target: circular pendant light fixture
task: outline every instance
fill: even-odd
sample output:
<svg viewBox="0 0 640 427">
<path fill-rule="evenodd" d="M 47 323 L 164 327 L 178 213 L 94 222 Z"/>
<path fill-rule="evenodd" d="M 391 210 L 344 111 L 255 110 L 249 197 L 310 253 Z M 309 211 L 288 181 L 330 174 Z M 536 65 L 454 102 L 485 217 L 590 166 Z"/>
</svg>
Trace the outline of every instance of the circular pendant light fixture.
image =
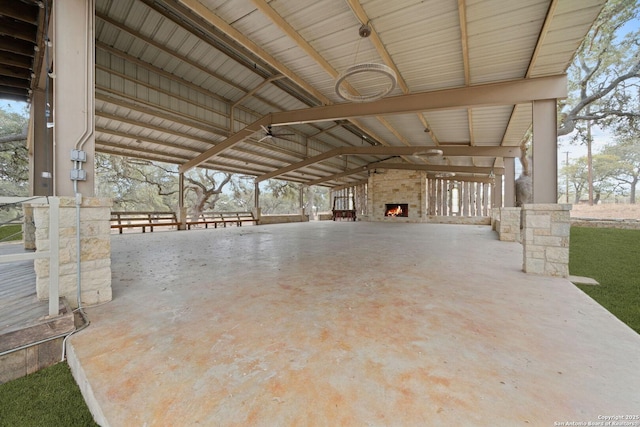
<svg viewBox="0 0 640 427">
<path fill-rule="evenodd" d="M 336 79 L 335 88 L 335 93 L 344 100 L 355 102 L 370 102 L 380 99 L 390 93 L 397 86 L 397 76 L 393 69 L 386 65 L 377 63 L 366 62 L 364 63 L 356 64 L 349 67 L 339 74 Z M 342 85 L 347 78 L 363 73 L 372 73 L 376 75 L 388 78 L 389 82 L 380 90 L 372 94 L 366 95 L 355 95 Z M 370 36 L 372 32 L 371 27 L 366 23 L 359 28 L 359 34 L 361 38 L 366 38 Z"/>
<path fill-rule="evenodd" d="M 369 102 L 380 99 L 390 93 L 395 87 L 397 83 L 396 73 L 389 67 L 383 64 L 375 63 L 361 63 L 349 67 L 338 75 L 335 85 L 335 90 L 337 95 L 346 100 L 354 102 Z M 363 73 L 375 73 L 386 77 L 389 79 L 389 83 L 380 91 L 369 95 L 354 95 L 342 86 L 343 81 L 349 77 Z"/>
</svg>

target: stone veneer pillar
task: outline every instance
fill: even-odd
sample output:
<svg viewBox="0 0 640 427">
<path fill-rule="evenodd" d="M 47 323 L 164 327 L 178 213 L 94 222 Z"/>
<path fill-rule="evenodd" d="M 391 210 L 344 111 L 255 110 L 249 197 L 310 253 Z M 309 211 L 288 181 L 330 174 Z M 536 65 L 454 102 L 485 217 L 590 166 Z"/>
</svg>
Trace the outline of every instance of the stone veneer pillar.
<svg viewBox="0 0 640 427">
<path fill-rule="evenodd" d="M 571 204 L 525 204 L 523 208 L 523 222 L 524 226 L 523 247 L 523 270 L 527 273 L 539 274 L 549 276 L 568 277 L 570 222 Z"/>
<path fill-rule="evenodd" d="M 521 242 L 521 208 L 517 207 L 503 207 L 499 209 L 498 218 L 496 222 L 496 230 L 501 241 Z"/>
<path fill-rule="evenodd" d="M 83 305 L 92 305 L 112 300 L 111 277 L 110 214 L 112 204 L 110 199 L 94 198 L 83 198 L 80 209 L 81 283 L 81 301 Z M 78 307 L 77 296 L 76 217 L 76 206 L 74 197 L 60 197 L 59 234 L 59 295 L 66 298 L 70 305 L 74 308 Z M 49 204 L 33 204 L 34 218 L 36 230 L 35 235 L 37 250 L 44 251 L 49 250 Z M 36 289 L 38 299 L 49 299 L 49 259 L 37 259 L 34 263 L 36 274 Z"/>
<path fill-rule="evenodd" d="M 23 204 L 23 238 L 24 248 L 28 250 L 36 250 L 35 233 L 35 228 L 33 216 L 33 206 L 30 204 Z"/>
<path fill-rule="evenodd" d="M 187 213 L 187 208 L 185 207 L 181 207 L 179 208 L 178 209 L 177 216 L 178 222 L 181 224 L 178 226 L 178 230 L 187 230 L 187 220 L 188 222 Z"/>
</svg>

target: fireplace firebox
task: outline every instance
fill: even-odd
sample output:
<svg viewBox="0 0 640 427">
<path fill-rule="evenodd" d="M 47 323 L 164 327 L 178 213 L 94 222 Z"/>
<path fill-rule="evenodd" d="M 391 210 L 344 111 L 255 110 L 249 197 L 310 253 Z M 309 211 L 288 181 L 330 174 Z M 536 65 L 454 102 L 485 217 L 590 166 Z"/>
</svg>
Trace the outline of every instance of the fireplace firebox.
<svg viewBox="0 0 640 427">
<path fill-rule="evenodd" d="M 385 217 L 408 217 L 408 204 L 404 203 L 394 203 L 392 204 L 386 204 L 385 211 Z"/>
</svg>

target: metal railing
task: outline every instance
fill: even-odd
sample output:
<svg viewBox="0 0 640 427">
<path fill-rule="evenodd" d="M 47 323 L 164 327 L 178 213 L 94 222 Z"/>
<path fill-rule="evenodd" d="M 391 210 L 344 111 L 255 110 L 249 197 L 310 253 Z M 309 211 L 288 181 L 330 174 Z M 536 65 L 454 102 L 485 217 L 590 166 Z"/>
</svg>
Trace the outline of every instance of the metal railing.
<svg viewBox="0 0 640 427">
<path fill-rule="evenodd" d="M 55 197 L 32 197 L 28 198 L 14 197 L 0 197 L 0 207 L 3 207 L 25 203 L 43 203 L 49 205 L 49 250 L 40 250 L 30 253 L 22 253 L 16 254 L 0 255 L 0 264 L 29 260 L 42 259 L 49 259 L 49 316 L 59 316 L 59 198 Z"/>
</svg>

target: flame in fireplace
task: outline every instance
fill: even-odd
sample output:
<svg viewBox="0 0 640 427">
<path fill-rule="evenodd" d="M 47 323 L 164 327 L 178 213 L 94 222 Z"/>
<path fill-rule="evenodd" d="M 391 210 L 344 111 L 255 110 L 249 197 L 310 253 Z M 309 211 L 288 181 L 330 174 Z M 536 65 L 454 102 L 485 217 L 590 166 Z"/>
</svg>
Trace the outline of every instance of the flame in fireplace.
<svg viewBox="0 0 640 427">
<path fill-rule="evenodd" d="M 403 210 L 402 210 L 401 206 L 397 206 L 396 208 L 390 209 L 386 212 L 386 216 L 398 216 L 403 214 Z"/>
</svg>

